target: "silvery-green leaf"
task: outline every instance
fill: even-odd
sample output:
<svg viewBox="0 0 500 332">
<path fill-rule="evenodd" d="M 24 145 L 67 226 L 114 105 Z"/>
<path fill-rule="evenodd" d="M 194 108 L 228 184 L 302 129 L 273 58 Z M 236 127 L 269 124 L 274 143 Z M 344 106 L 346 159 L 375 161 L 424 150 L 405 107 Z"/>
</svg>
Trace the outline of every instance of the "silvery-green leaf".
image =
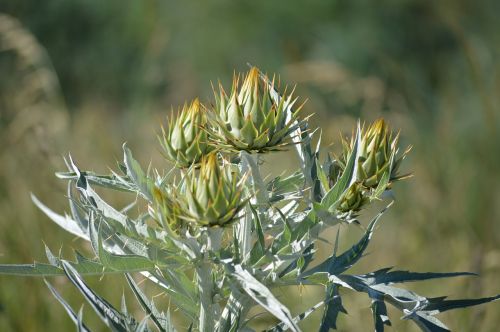
<svg viewBox="0 0 500 332">
<path fill-rule="evenodd" d="M 39 201 L 37 197 L 31 194 L 31 198 L 35 205 L 54 222 L 67 231 L 88 241 L 89 241 L 89 237 L 79 226 L 77 222 L 67 216 L 63 216 L 56 213 Z"/>
<path fill-rule="evenodd" d="M 112 330 L 118 332 L 126 332 L 128 329 L 127 319 L 107 301 L 102 298 L 90 289 L 81 278 L 76 270 L 66 261 L 62 261 L 62 265 L 65 273 L 70 280 L 79 290 L 90 304 L 95 311 L 107 326 Z"/>
<path fill-rule="evenodd" d="M 82 306 L 79 310 L 77 318 L 77 332 L 86 332 L 89 330 L 86 330 L 86 329 L 83 322 L 83 304 Z"/>
<path fill-rule="evenodd" d="M 372 301 L 371 307 L 374 319 L 375 331 L 378 332 L 383 332 L 386 325 L 391 327 L 391 323 L 388 317 L 387 309 L 384 300 L 383 294 L 376 292 L 370 292 L 369 295 Z"/>
<path fill-rule="evenodd" d="M 326 293 L 327 293 L 325 301 L 325 308 L 320 327 L 318 331 L 321 332 L 328 332 L 332 329 L 337 329 L 337 324 L 336 326 L 338 315 L 341 313 L 347 314 L 347 310 L 343 307 L 342 300 L 339 293 L 339 285 L 333 284 L 328 287 Z"/>
<path fill-rule="evenodd" d="M 233 270 L 230 271 L 231 275 L 237 280 L 246 293 L 270 313 L 286 324 L 288 328 L 295 332 L 301 331 L 295 323 L 290 313 L 289 309 L 280 302 L 276 298 L 266 286 L 261 283 L 249 272 L 240 265 L 235 265 Z"/>
<path fill-rule="evenodd" d="M 298 323 L 306 318 L 322 306 L 324 305 L 324 301 L 318 303 L 304 312 L 294 317 L 294 322 Z M 264 331 L 266 332 L 280 332 L 286 330 L 286 326 L 284 323 L 280 323 L 267 330 Z"/>
<path fill-rule="evenodd" d="M 373 218 L 363 236 L 360 240 L 349 249 L 337 257 L 335 254 L 331 256 L 321 263 L 303 274 L 305 276 L 322 271 L 327 271 L 331 274 L 337 275 L 347 270 L 361 258 L 371 239 L 374 229 L 381 215 L 393 204 L 391 203 Z"/>
<path fill-rule="evenodd" d="M 148 319 L 148 317 L 145 317 L 134 330 L 134 332 L 148 332 L 149 330 L 147 323 Z"/>
<path fill-rule="evenodd" d="M 155 269 L 155 264 L 146 257 L 137 255 L 130 255 L 110 253 L 104 249 L 102 241 L 102 234 L 98 231 L 93 223 L 91 223 L 90 230 L 91 243 L 103 266 L 107 267 L 113 270 L 124 271 L 147 271 Z"/>
<path fill-rule="evenodd" d="M 148 300 L 144 293 L 143 293 L 135 282 L 129 274 L 126 274 L 126 278 L 129 285 L 136 297 L 142 307 L 154 323 L 158 329 L 162 332 L 175 332 L 175 329 L 169 315 L 165 315 L 163 312 L 159 312 L 155 305 L 153 301 Z"/>
<path fill-rule="evenodd" d="M 89 183 L 105 188 L 122 191 L 129 192 L 135 191 L 132 187 L 125 182 L 123 178 L 120 178 L 114 174 L 110 175 L 102 175 L 89 171 L 81 171 L 81 174 L 85 176 Z M 56 176 L 60 179 L 71 180 L 78 180 L 79 176 L 76 172 L 56 172 Z"/>
<path fill-rule="evenodd" d="M 32 264 L 0 264 L 0 274 L 24 276 L 33 276 L 40 277 L 59 276 L 64 275 L 62 268 L 54 266 L 55 265 L 36 262 Z M 69 262 L 80 275 L 98 275 L 119 273 L 141 271 L 143 267 L 139 267 L 139 270 L 130 269 L 122 270 L 114 270 L 106 267 L 97 262 L 86 260 L 87 261 L 73 262 Z"/>
<path fill-rule="evenodd" d="M 360 143 L 360 135 L 359 122 L 358 127 L 354 144 L 352 151 L 349 157 L 345 168 L 340 178 L 326 194 L 321 202 L 322 206 L 326 209 L 330 209 L 340 199 L 342 195 L 356 179 L 356 170 L 358 166 L 358 162 L 357 162 L 360 151 L 359 147 Z"/>
<path fill-rule="evenodd" d="M 69 316 L 76 326 L 78 327 L 79 331 L 88 332 L 90 331 L 86 326 L 81 320 L 78 315 L 74 312 L 70 305 L 66 302 L 53 286 L 46 280 L 44 279 L 45 283 L 53 295 L 57 300 L 62 305 Z"/>
<path fill-rule="evenodd" d="M 500 294 L 495 296 L 482 298 L 470 299 L 447 300 L 444 298 L 429 299 L 428 303 L 422 310 L 427 312 L 432 315 L 436 314 L 450 310 L 469 307 L 484 304 L 490 302 L 496 301 L 500 299 Z"/>
<path fill-rule="evenodd" d="M 135 184 L 139 190 L 140 193 L 150 202 L 154 201 L 154 198 L 152 194 L 152 188 L 153 184 L 149 178 L 145 174 L 138 162 L 134 159 L 131 152 L 129 148 L 124 143 L 123 147 L 124 155 L 124 163 L 127 168 L 127 174 Z"/>
<path fill-rule="evenodd" d="M 224 332 L 231 331 L 231 329 L 235 328 L 237 329 L 241 327 L 241 322 L 240 318 L 242 310 L 249 307 L 251 304 L 251 298 L 245 293 L 240 292 L 237 287 L 232 288 L 226 304 L 216 325 L 216 332 Z"/>
<path fill-rule="evenodd" d="M 450 331 L 448 327 L 434 316 L 423 313 L 418 312 L 414 312 L 405 318 L 413 320 L 418 327 L 424 332 L 448 332 Z"/>
<path fill-rule="evenodd" d="M 401 283 L 434 279 L 440 278 L 444 278 L 464 276 L 475 276 L 476 274 L 468 272 L 455 272 L 443 273 L 425 272 L 395 271 L 391 271 L 390 272 L 391 268 L 384 268 L 368 274 L 363 275 L 366 281 L 371 284 L 386 284 Z"/>
</svg>

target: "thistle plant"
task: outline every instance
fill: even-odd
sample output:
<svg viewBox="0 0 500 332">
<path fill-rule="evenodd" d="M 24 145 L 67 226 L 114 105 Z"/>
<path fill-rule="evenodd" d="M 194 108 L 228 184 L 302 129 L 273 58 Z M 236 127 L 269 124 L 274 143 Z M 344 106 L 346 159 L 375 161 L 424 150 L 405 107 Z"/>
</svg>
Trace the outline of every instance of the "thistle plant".
<svg viewBox="0 0 500 332">
<path fill-rule="evenodd" d="M 387 311 L 387 304 L 401 311 L 404 319 L 412 320 L 422 331 L 449 331 L 436 315 L 447 310 L 477 305 L 497 300 L 499 296 L 474 299 L 449 300 L 443 297 L 426 297 L 395 285 L 407 282 L 473 275 L 467 272 L 425 273 L 380 268 L 361 274 L 350 273 L 350 269 L 363 257 L 380 218 L 392 202 L 371 219 L 359 241 L 339 254 L 340 225 L 353 223 L 373 201 L 381 201 L 396 181 L 403 179 L 398 170 L 408 150 L 399 155 L 398 136 L 393 134 L 382 119 L 363 130 L 359 124 L 350 140 L 345 140 L 342 154 L 334 158 L 329 155 L 321 163 L 319 146 L 312 147 L 313 132 L 308 129 L 307 119 L 300 119 L 291 96 L 279 93 L 273 82 L 253 67 L 240 87 L 237 77 L 228 97 L 222 87 L 215 103 L 203 110 L 198 100 L 185 107 L 162 135 L 162 145 L 171 164 L 159 170 L 145 172 L 127 147 L 123 145 L 124 159 L 118 171 L 103 175 L 81 170 L 70 157 L 67 161 L 68 171 L 56 174 L 67 181 L 71 215 L 58 215 L 33 196 L 34 203 L 53 221 L 71 233 L 90 243 L 93 252 L 87 257 L 77 252 L 74 261 L 56 255 L 46 248 L 48 263 L 0 265 L 0 274 L 48 277 L 66 275 L 112 331 L 176 331 L 170 312 L 174 309 L 188 321 L 190 331 L 254 331 L 255 318 L 249 311 L 256 306 L 277 319 L 266 331 L 300 331 L 301 322 L 316 310 L 323 310 L 323 317 L 316 325 L 321 332 L 337 329 L 337 317 L 348 312 L 341 301 L 347 290 L 370 298 L 375 331 L 382 331 L 391 324 Z M 97 294 L 86 283 L 83 277 L 122 273 L 144 311 L 143 317 L 133 317 L 124 303 L 119 310 Z M 322 287 L 326 294 L 317 304 L 293 314 L 272 291 L 281 286 Z M 277 153 L 287 145 L 298 152 L 301 167 L 290 175 L 267 178 L 261 174 L 260 164 L 263 153 Z M 139 197 L 147 208 L 138 216 L 111 206 L 95 191 L 94 187 L 129 192 L 134 203 Z M 323 260 L 315 260 L 317 243 L 326 229 L 338 228 L 333 253 Z M 169 298 L 160 308 L 135 281 L 139 274 L 159 287 Z M 46 278 L 47 286 L 68 313 L 79 331 L 89 331 L 81 311 L 76 313 Z M 171 168 L 179 168 L 180 177 L 172 177 Z"/>
</svg>

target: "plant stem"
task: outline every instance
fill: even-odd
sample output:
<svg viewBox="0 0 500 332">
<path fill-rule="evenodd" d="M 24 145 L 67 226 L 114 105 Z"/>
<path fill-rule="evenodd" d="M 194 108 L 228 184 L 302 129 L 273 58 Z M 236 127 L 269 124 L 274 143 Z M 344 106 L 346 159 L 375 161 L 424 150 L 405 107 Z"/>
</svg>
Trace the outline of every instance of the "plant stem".
<svg viewBox="0 0 500 332">
<path fill-rule="evenodd" d="M 196 274 L 199 291 L 200 303 L 199 330 L 202 332 L 213 332 L 218 317 L 216 317 L 218 311 L 217 304 L 213 302 L 215 289 L 212 274 L 212 263 L 209 256 L 209 251 L 216 251 L 220 249 L 221 241 L 223 232 L 223 228 L 208 228 L 205 233 L 206 239 L 206 245 L 205 249 L 202 253 L 202 259 L 196 269 Z"/>
<path fill-rule="evenodd" d="M 245 209 L 245 213 L 244 217 L 240 220 L 236 226 L 236 233 L 237 239 L 239 243 L 240 249 L 241 261 L 244 263 L 249 256 L 251 248 L 251 240 L 252 220 L 251 211 L 248 205 Z M 250 165 L 246 162 L 245 157 L 252 158 L 254 157 L 243 150 L 240 154 L 241 161 L 240 164 L 241 173 L 244 174 L 250 173 L 249 177 L 249 181 L 253 184 L 253 179 L 251 175 Z M 250 202 L 254 201 L 253 197 Z"/>
<path fill-rule="evenodd" d="M 199 289 L 200 302 L 200 306 L 199 327 L 200 332 L 213 332 L 214 330 L 215 321 L 213 303 L 213 293 L 212 270 L 210 262 L 204 259 L 196 269 L 197 280 Z"/>
</svg>

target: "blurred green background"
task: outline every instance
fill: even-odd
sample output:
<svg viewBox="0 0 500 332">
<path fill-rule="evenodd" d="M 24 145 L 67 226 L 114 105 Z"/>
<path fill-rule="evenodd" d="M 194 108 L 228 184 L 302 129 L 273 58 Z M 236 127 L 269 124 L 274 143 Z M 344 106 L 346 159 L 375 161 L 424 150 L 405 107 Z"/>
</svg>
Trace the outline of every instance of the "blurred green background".
<svg viewBox="0 0 500 332">
<path fill-rule="evenodd" d="M 401 133 L 403 145 L 414 145 L 404 169 L 416 175 L 395 187 L 396 206 L 386 215 L 366 257 L 356 271 L 365 272 L 387 266 L 423 271 L 472 271 L 481 274 L 480 278 L 439 281 L 410 286 L 424 294 L 478 297 L 499 293 L 500 257 L 500 44 L 499 2 L 494 0 L 474 1 L 459 0 L 307 1 L 254 1 L 54 0 L 1 0 L 0 11 L 0 263 L 45 261 L 44 242 L 54 251 L 69 253 L 71 248 L 85 249 L 85 244 L 62 231 L 35 208 L 29 197 L 31 191 L 55 211 L 66 211 L 65 183 L 54 178 L 53 171 L 65 169 L 61 157 L 70 152 L 80 167 L 106 173 L 121 157 L 121 144 L 126 140 L 144 165 L 151 161 L 158 167 L 168 167 L 159 155 L 156 134 L 172 109 L 197 96 L 206 101 L 211 99 L 211 83 L 219 79 L 227 86 L 234 71 L 245 71 L 249 62 L 269 73 L 279 74 L 283 83 L 297 84 L 297 93 L 307 100 L 304 113 L 315 113 L 311 121 L 323 128 L 323 143 L 338 142 L 339 132 L 349 133 L 358 118 L 368 122 L 382 116 Z M 75 327 L 40 279 L 0 276 L 0 331 L 68 331 Z M 455 331 L 497 331 L 500 321 L 498 302 L 493 304 L 443 315 L 443 320 Z M 368 299 L 346 295 L 348 315 L 340 318 L 339 331 L 372 330 Z M 120 277 L 87 278 L 111 302 L 118 305 L 124 286 Z M 288 301 L 295 313 L 317 299 L 322 290 L 306 289 L 277 294 Z M 84 300 L 62 277 L 51 280 L 77 309 Z M 293 158 L 271 157 L 267 165 L 280 164 L 278 170 L 296 168 Z M 395 313 L 392 331 L 415 331 L 412 325 L 399 319 Z M 92 328 L 104 330 L 87 305 L 84 314 Z M 345 232 L 346 244 L 363 231 L 354 227 Z M 313 317 L 304 330 L 312 329 L 317 321 Z"/>
</svg>

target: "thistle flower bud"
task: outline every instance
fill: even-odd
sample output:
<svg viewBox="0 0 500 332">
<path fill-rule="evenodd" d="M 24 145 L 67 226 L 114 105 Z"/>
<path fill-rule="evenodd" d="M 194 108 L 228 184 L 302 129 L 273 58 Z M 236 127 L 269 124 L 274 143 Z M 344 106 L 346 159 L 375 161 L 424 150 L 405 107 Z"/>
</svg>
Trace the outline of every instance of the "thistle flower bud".
<svg viewBox="0 0 500 332">
<path fill-rule="evenodd" d="M 151 187 L 151 192 L 152 198 L 148 203 L 147 207 L 149 216 L 158 223 L 157 225 L 178 235 L 180 229 L 187 225 L 183 220 L 179 218 L 179 208 L 180 208 L 177 188 L 173 185 L 165 183 L 161 185 L 157 184 Z"/>
<path fill-rule="evenodd" d="M 189 106 L 185 105 L 179 113 L 176 119 L 170 121 L 166 132 L 162 127 L 162 134 L 161 143 L 164 150 L 165 157 L 174 163 L 177 167 L 184 168 L 190 167 L 193 164 L 199 163 L 202 156 L 207 154 L 214 149 L 208 142 L 208 135 L 206 130 L 207 122 L 207 117 L 198 99 L 195 99 Z"/>
<path fill-rule="evenodd" d="M 343 195 L 340 200 L 340 202 L 337 208 L 340 212 L 351 212 L 349 211 L 355 212 L 359 211 L 363 206 L 364 204 L 368 202 L 368 198 L 364 194 L 364 189 L 362 183 L 355 183 L 349 187 Z"/>
<path fill-rule="evenodd" d="M 379 183 L 383 175 L 389 171 L 389 181 L 392 182 L 403 178 L 402 176 L 398 176 L 397 172 L 400 164 L 409 150 L 406 150 L 401 156 L 397 156 L 398 150 L 398 141 L 399 135 L 394 136 L 383 119 L 379 119 L 366 129 L 361 131 L 361 139 L 359 143 L 360 152 L 358 160 L 356 179 L 362 183 L 365 188 L 375 188 Z M 349 156 L 353 152 L 354 144 L 354 137 L 349 144 L 345 139 L 343 143 L 344 149 L 341 159 L 341 167 L 345 168 L 346 163 Z"/>
<path fill-rule="evenodd" d="M 296 100 L 292 98 L 292 94 L 283 96 L 278 104 L 271 98 L 270 93 L 274 83 L 268 83 L 260 78 L 259 70 L 253 67 L 246 75 L 242 84 L 239 84 L 239 77 L 235 76 L 233 82 L 232 90 L 229 97 L 221 86 L 218 94 L 216 93 L 216 103 L 215 107 L 217 127 L 220 127 L 218 138 L 219 143 L 236 150 L 244 150 L 250 152 L 264 152 L 278 149 L 287 144 L 286 140 L 296 127 L 295 122 L 297 115 L 297 111 L 291 116 L 287 118 L 288 109 Z"/>
<path fill-rule="evenodd" d="M 243 187 L 242 183 L 244 179 L 239 177 L 231 168 L 219 165 L 217 159 L 217 155 L 214 153 L 202 158 L 199 171 L 191 168 L 185 177 L 185 199 L 182 203 L 183 210 L 181 218 L 197 223 L 202 226 L 223 226 L 228 224 L 234 220 L 239 212 L 247 202 L 243 197 Z"/>
</svg>

